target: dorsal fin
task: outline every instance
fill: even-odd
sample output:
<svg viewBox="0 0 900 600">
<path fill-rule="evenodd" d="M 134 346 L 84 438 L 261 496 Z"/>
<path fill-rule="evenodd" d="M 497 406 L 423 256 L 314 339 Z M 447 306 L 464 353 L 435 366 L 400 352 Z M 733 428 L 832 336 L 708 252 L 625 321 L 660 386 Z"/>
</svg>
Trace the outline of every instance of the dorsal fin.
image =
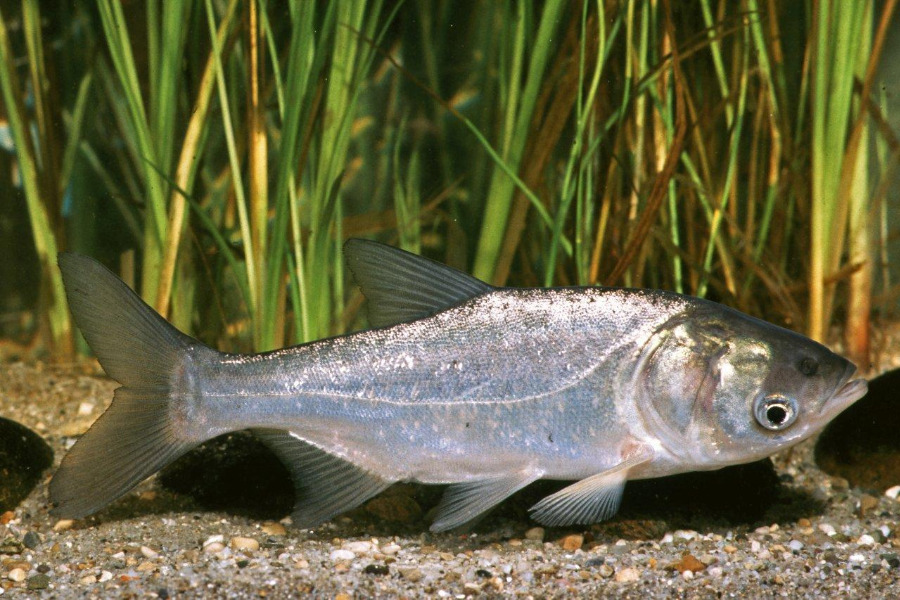
<svg viewBox="0 0 900 600">
<path fill-rule="evenodd" d="M 374 327 L 384 327 L 425 317 L 494 289 L 487 284 L 467 274 L 432 260 L 377 242 L 360 239 L 350 239 L 344 245 L 344 252 L 348 266 L 368 303 L 369 324 Z"/>
</svg>

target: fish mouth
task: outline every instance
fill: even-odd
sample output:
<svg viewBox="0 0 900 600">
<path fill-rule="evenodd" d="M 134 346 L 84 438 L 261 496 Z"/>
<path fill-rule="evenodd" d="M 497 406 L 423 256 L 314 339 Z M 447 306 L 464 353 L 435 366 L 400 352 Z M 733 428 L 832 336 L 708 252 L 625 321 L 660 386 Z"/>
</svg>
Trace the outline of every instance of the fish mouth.
<svg viewBox="0 0 900 600">
<path fill-rule="evenodd" d="M 833 394 L 825 404 L 822 412 L 828 422 L 865 395 L 868 389 L 867 382 L 864 378 L 853 378 L 857 371 L 856 366 L 849 362 L 845 373 Z"/>
</svg>

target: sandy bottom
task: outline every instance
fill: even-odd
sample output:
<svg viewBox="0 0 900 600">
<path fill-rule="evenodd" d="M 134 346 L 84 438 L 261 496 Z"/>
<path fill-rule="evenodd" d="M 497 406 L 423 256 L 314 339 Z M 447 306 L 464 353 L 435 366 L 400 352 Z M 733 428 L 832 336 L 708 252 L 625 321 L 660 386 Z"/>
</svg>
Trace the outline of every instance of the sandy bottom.
<svg viewBox="0 0 900 600">
<path fill-rule="evenodd" d="M 217 453 L 243 446 L 239 438 L 197 454 L 170 477 L 175 482 L 164 488 L 155 477 L 93 518 L 71 522 L 49 516 L 46 495 L 51 468 L 21 504 L 0 516 L 0 597 L 244 598 L 313 596 L 326 598 L 407 597 L 465 598 L 469 596 L 678 598 L 747 597 L 900 597 L 900 502 L 890 493 L 851 487 L 845 478 L 828 476 L 815 465 L 810 443 L 774 458 L 775 470 L 762 463 L 740 471 L 658 484 L 630 487 L 620 518 L 587 528 L 545 529 L 528 520 L 525 508 L 551 488 L 539 485 L 511 499 L 468 533 L 429 534 L 428 513 L 439 497 L 439 489 L 399 485 L 365 507 L 314 530 L 295 530 L 282 514 L 290 488 L 284 480 L 273 481 L 271 497 L 255 483 L 229 503 L 217 490 L 223 475 L 192 487 L 184 481 L 218 469 Z M 0 365 L 0 414 L 42 434 L 55 453 L 54 465 L 106 406 L 116 386 L 93 366 Z M 244 469 L 256 470 L 252 451 Z M 219 497 L 220 510 L 207 508 Z"/>
</svg>

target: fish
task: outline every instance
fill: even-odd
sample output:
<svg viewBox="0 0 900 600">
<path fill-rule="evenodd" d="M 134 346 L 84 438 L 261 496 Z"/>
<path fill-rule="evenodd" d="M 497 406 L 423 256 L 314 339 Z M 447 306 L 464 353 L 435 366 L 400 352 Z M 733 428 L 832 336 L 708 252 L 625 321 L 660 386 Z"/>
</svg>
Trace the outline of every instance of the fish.
<svg viewBox="0 0 900 600">
<path fill-rule="evenodd" d="M 120 384 L 109 407 L 68 452 L 48 486 L 53 515 L 74 519 L 92 514 L 204 441 L 232 431 L 251 430 L 288 467 L 295 490 L 292 524 L 309 529 L 360 505 L 400 480 L 447 485 L 430 528 L 438 532 L 469 524 L 519 490 L 540 479 L 576 481 L 533 505 L 529 516 L 547 526 L 586 524 L 608 519 L 618 512 L 625 482 L 756 461 L 811 437 L 867 391 L 855 365 L 813 340 L 712 301 L 659 290 L 601 287 L 497 288 L 439 262 L 372 241 L 351 238 L 343 245 L 344 258 L 367 303 L 370 329 L 259 354 L 222 353 L 177 330 L 104 266 L 88 257 L 64 253 L 58 259 L 73 318 L 106 373 Z"/>
</svg>

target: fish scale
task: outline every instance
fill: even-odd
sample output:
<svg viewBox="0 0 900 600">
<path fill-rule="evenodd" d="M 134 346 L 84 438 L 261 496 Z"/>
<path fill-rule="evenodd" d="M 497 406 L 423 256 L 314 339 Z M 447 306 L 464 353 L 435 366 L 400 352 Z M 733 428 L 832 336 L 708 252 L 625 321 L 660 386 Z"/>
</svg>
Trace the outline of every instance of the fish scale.
<svg viewBox="0 0 900 600">
<path fill-rule="evenodd" d="M 533 518 L 548 525 L 587 523 L 614 516 L 626 481 L 754 461 L 804 440 L 866 392 L 865 381 L 854 378 L 856 366 L 812 340 L 712 302 L 663 291 L 591 287 L 535 289 L 495 288 L 439 263 L 373 242 L 349 240 L 344 255 L 365 297 L 373 329 L 257 355 L 222 354 L 175 330 L 107 269 L 87 257 L 60 255 L 60 264 L 73 317 L 107 373 L 122 385 L 109 409 L 73 447 L 50 483 L 50 497 L 58 516 L 80 517 L 98 510 L 198 444 L 226 432 L 249 429 L 268 445 L 291 472 L 297 494 L 293 523 L 308 528 L 361 504 L 396 481 L 449 484 L 431 527 L 439 531 L 464 525 L 536 479 L 579 480 L 532 507 Z"/>
</svg>

